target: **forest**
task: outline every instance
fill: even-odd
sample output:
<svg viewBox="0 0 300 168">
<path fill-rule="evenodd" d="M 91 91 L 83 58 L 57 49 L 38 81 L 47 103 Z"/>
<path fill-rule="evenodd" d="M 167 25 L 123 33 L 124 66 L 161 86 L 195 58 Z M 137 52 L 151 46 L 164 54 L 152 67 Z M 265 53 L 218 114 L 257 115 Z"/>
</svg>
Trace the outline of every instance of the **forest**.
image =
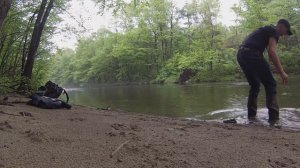
<svg viewBox="0 0 300 168">
<path fill-rule="evenodd" d="M 236 52 L 245 37 L 254 30 L 262 26 L 274 24 L 280 19 L 284 18 L 290 21 L 294 36 L 281 38 L 279 43 L 278 52 L 284 67 L 289 74 L 296 74 L 300 72 L 300 0 L 242 0 L 231 8 L 236 13 L 235 25 L 227 26 L 222 24 L 220 18 L 220 0 L 193 0 L 179 9 L 172 0 L 135 0 L 131 1 L 115 0 L 106 1 L 102 0 L 95 0 L 100 12 L 112 11 L 118 26 L 117 30 L 101 29 L 87 37 L 78 38 L 78 44 L 75 50 L 69 49 L 59 49 L 49 40 L 52 36 L 60 31 L 56 26 L 61 20 L 60 14 L 67 11 L 69 0 L 30 0 L 26 1 L 16 0 L 4 0 L 0 3 L 11 2 L 11 3 L 1 4 L 1 12 L 7 10 L 8 14 L 5 19 L 1 17 L 0 44 L 0 87 L 2 92 L 31 90 L 36 88 L 50 79 L 57 83 L 64 85 L 81 86 L 91 83 L 193 83 L 243 80 L 243 76 L 236 60 Z M 77 33 L 66 29 L 71 33 Z"/>
</svg>

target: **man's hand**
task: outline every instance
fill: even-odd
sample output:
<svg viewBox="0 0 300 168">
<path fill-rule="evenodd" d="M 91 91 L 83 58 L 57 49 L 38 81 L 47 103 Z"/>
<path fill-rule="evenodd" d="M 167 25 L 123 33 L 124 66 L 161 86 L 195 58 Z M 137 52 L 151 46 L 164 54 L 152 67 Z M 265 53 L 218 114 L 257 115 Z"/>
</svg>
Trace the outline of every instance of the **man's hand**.
<svg viewBox="0 0 300 168">
<path fill-rule="evenodd" d="M 286 85 L 288 84 L 288 76 L 285 72 L 281 72 L 283 73 L 280 73 L 280 75 L 282 79 L 283 84 Z"/>
</svg>

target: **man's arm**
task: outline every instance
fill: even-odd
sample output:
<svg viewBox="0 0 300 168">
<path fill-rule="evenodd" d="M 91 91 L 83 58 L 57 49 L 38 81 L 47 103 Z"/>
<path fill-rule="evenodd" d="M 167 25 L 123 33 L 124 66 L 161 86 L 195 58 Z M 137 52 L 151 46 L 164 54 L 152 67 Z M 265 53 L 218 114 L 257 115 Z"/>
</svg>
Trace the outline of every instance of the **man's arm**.
<svg viewBox="0 0 300 168">
<path fill-rule="evenodd" d="M 272 37 L 269 39 L 268 54 L 270 59 L 273 63 L 276 69 L 280 75 L 282 79 L 283 83 L 284 84 L 288 84 L 288 76 L 285 72 L 282 66 L 279 58 L 276 51 L 277 45 L 276 39 Z"/>
</svg>

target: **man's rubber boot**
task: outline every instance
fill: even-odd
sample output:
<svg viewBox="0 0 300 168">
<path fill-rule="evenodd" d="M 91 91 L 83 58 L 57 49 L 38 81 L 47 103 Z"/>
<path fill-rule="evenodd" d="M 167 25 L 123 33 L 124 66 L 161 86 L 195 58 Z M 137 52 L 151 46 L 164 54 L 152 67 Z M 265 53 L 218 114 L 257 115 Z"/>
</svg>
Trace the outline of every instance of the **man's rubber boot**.
<svg viewBox="0 0 300 168">
<path fill-rule="evenodd" d="M 274 125 L 278 123 L 279 119 L 279 108 L 276 94 L 275 96 L 267 96 L 266 99 L 266 105 L 268 109 L 269 113 L 269 121 L 270 125 Z"/>
<path fill-rule="evenodd" d="M 257 110 L 257 96 L 249 95 L 248 100 L 247 109 L 248 107 L 248 119 L 251 120 L 256 120 Z"/>
</svg>

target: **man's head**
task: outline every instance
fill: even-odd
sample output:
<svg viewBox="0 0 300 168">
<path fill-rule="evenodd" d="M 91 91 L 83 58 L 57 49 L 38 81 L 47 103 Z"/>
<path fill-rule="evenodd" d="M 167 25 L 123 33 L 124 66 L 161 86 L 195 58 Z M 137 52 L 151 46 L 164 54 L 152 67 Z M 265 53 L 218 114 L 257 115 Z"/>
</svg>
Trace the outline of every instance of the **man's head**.
<svg viewBox="0 0 300 168">
<path fill-rule="evenodd" d="M 283 19 L 280 19 L 277 24 L 277 30 L 281 36 L 288 35 L 293 35 L 292 31 L 291 33 L 291 28 L 290 24 L 287 20 Z"/>
</svg>

